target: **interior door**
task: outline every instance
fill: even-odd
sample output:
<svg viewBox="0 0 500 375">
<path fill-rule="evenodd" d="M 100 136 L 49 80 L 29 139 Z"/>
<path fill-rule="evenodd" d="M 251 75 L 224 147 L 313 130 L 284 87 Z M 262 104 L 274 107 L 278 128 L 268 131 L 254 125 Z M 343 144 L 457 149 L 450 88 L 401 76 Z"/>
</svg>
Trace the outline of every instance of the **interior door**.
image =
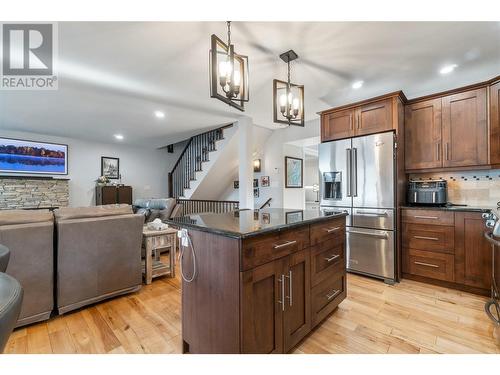
<svg viewBox="0 0 500 375">
<path fill-rule="evenodd" d="M 441 127 L 442 111 L 441 98 L 438 98 L 405 106 L 405 169 L 410 170 L 414 169 L 437 168 L 442 167 L 442 155 L 443 151 L 441 139 L 442 125 Z"/>
<path fill-rule="evenodd" d="M 352 189 L 353 197 L 353 207 L 358 208 L 394 208 L 394 160 L 395 156 L 394 149 L 394 133 L 391 131 L 352 139 L 353 160 L 352 165 L 353 185 Z"/>
<path fill-rule="evenodd" d="M 320 187 L 320 206 L 352 207 L 352 199 L 350 190 L 351 186 L 351 176 L 350 172 L 351 158 L 351 139 L 347 139 L 337 141 L 324 143 L 320 144 L 319 151 Z"/>
<path fill-rule="evenodd" d="M 311 323 L 310 283 L 310 250 L 307 249 L 293 254 L 288 257 L 288 267 L 285 276 L 285 292 L 286 290 L 283 336 L 284 334 L 284 349 L 286 353 L 291 349 L 310 331 Z"/>
<path fill-rule="evenodd" d="M 393 129 L 392 116 L 392 99 L 387 99 L 360 106 L 356 111 L 356 124 L 355 135 L 363 135 L 386 131 Z"/>
<path fill-rule="evenodd" d="M 331 113 L 323 114 L 321 118 L 321 141 L 324 142 L 350 137 L 354 135 L 354 109 L 348 109 Z"/>
<path fill-rule="evenodd" d="M 241 274 L 242 280 L 242 299 L 241 303 L 242 321 L 242 353 L 251 354 L 283 353 L 283 316 L 285 305 L 285 287 L 286 281 L 284 275 L 286 267 L 283 260 L 280 259 L 257 267 L 251 270 L 246 271 Z"/>
<path fill-rule="evenodd" d="M 442 108 L 443 116 L 442 123 L 443 127 L 444 167 L 456 167 L 480 165 L 484 165 L 488 163 L 488 136 L 487 111 L 486 88 L 474 90 L 445 97 L 442 100 Z"/>
</svg>

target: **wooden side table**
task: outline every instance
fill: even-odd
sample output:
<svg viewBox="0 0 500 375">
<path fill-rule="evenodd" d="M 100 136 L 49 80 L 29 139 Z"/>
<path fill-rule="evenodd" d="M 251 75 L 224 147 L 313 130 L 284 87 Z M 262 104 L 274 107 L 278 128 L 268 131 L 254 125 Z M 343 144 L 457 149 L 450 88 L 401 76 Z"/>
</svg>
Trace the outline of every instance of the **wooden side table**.
<svg viewBox="0 0 500 375">
<path fill-rule="evenodd" d="M 153 278 L 166 275 L 171 277 L 175 277 L 175 260 L 176 246 L 177 230 L 170 228 L 163 230 L 151 230 L 144 226 L 143 229 L 143 243 L 142 245 L 144 250 L 143 273 L 146 284 L 151 284 Z M 160 251 L 167 248 L 169 248 L 169 265 L 160 261 Z"/>
</svg>

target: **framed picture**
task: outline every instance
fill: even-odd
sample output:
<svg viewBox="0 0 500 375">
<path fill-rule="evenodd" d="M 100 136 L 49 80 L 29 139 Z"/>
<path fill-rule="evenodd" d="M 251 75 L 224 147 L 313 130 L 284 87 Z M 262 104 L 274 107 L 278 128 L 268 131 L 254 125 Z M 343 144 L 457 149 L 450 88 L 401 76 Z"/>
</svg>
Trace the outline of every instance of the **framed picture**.
<svg viewBox="0 0 500 375">
<path fill-rule="evenodd" d="M 233 181 L 233 185 L 234 189 L 239 189 L 239 180 L 235 180 L 237 181 Z"/>
<path fill-rule="evenodd" d="M 111 179 L 119 179 L 120 177 L 119 162 L 119 158 L 109 157 L 103 157 L 105 156 L 101 157 L 101 175 L 107 177 Z"/>
<path fill-rule="evenodd" d="M 290 224 L 302 221 L 303 219 L 303 211 L 292 211 L 286 213 L 286 224 Z"/>
<path fill-rule="evenodd" d="M 259 186 L 259 180 L 257 179 L 253 179 L 253 186 L 254 188 L 258 188 Z"/>
<path fill-rule="evenodd" d="M 258 188 L 254 188 L 254 198 L 258 198 L 259 196 L 259 190 Z"/>
<path fill-rule="evenodd" d="M 303 188 L 303 159 L 292 157 L 285 156 L 285 188 Z"/>
<path fill-rule="evenodd" d="M 271 218 L 270 213 L 262 213 L 262 220 L 263 224 L 270 224 Z"/>
<path fill-rule="evenodd" d="M 262 176 L 261 179 L 261 186 L 264 187 L 269 187 L 270 185 L 270 177 L 268 176 Z"/>
<path fill-rule="evenodd" d="M 16 139 L 4 138 L 0 137 L 0 172 L 35 174 L 68 175 L 68 146 L 64 144 L 59 144 Z"/>
</svg>

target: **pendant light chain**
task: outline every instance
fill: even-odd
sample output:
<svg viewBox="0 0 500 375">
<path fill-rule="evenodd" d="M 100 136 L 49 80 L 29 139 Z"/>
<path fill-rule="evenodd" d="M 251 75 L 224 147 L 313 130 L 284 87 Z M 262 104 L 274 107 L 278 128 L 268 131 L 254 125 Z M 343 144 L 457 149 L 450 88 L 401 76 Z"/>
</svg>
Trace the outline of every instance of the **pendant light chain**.
<svg viewBox="0 0 500 375">
<path fill-rule="evenodd" d="M 231 25 L 231 21 L 227 21 L 228 37 L 228 48 L 231 44 L 231 28 L 230 30 Z"/>
</svg>

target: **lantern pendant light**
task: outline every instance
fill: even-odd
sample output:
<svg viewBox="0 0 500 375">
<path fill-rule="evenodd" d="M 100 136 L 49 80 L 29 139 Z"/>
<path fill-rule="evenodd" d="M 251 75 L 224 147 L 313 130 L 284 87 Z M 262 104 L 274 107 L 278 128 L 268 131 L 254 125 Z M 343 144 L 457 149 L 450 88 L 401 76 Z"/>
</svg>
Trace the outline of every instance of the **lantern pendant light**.
<svg viewBox="0 0 500 375">
<path fill-rule="evenodd" d="M 210 64 L 210 93 L 212 98 L 216 98 L 243 112 L 244 110 L 244 103 L 249 101 L 248 72 L 248 57 L 239 54 L 235 52 L 233 43 L 231 45 L 231 22 L 228 20 L 227 25 L 228 35 L 226 44 L 214 34 L 211 37 Z"/>
<path fill-rule="evenodd" d="M 280 55 L 280 58 L 287 63 L 288 74 L 286 82 L 277 79 L 273 80 L 273 118 L 275 123 L 280 123 L 289 125 L 304 126 L 304 86 L 291 83 L 290 76 L 290 62 L 297 59 L 298 55 L 292 50 L 290 50 Z"/>
</svg>

